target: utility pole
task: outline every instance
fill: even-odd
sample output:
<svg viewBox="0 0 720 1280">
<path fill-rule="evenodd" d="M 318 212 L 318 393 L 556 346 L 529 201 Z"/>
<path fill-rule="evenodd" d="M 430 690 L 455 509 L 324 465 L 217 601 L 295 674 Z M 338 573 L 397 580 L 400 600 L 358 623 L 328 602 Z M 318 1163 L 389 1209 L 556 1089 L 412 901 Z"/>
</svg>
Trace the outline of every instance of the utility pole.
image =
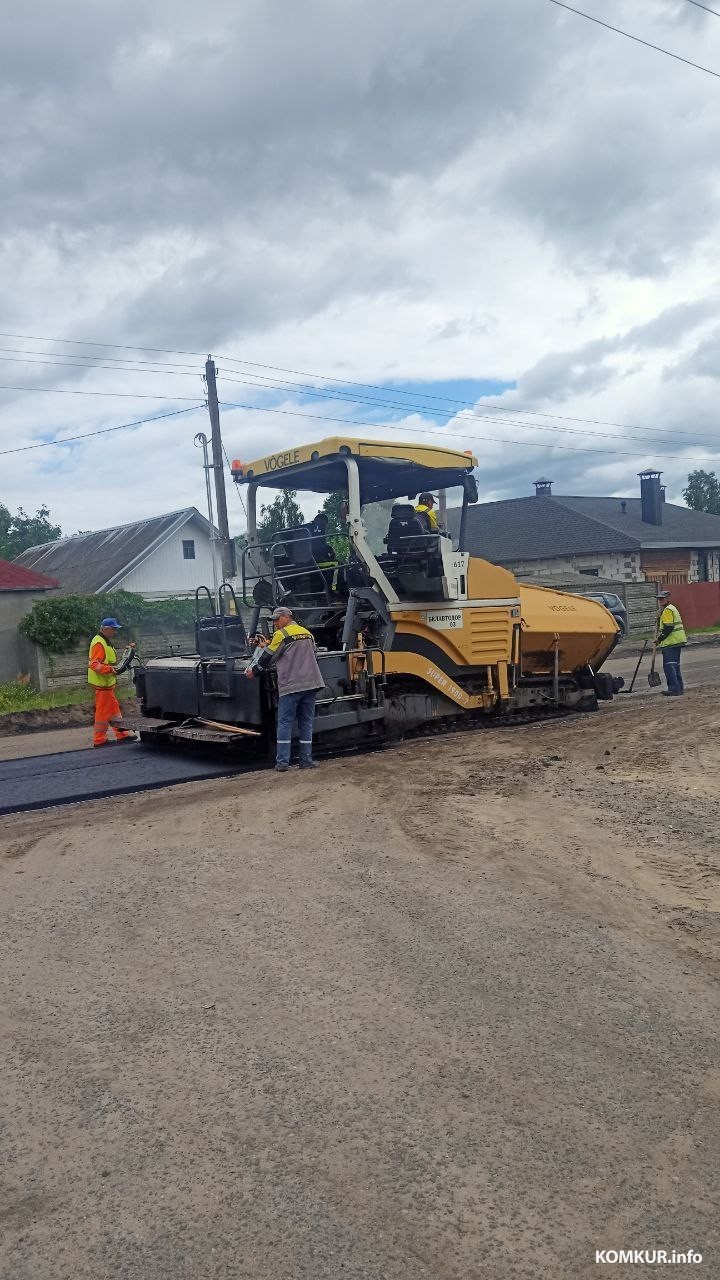
<svg viewBox="0 0 720 1280">
<path fill-rule="evenodd" d="M 223 578 L 227 580 L 233 576 L 235 568 L 235 559 L 229 533 L 224 472 L 224 466 L 216 382 L 216 366 L 209 355 L 205 367 L 209 417 L 211 425 L 212 466 L 214 471 L 217 514 Z"/>
<path fill-rule="evenodd" d="M 205 433 L 199 432 L 194 439 L 195 446 L 202 446 L 204 462 L 203 468 L 205 473 L 208 516 L 212 530 L 210 543 L 213 581 L 213 601 L 217 603 L 218 589 L 216 548 L 217 539 L 215 535 L 215 526 L 210 475 L 212 468 L 208 460 L 208 439 Z"/>
</svg>

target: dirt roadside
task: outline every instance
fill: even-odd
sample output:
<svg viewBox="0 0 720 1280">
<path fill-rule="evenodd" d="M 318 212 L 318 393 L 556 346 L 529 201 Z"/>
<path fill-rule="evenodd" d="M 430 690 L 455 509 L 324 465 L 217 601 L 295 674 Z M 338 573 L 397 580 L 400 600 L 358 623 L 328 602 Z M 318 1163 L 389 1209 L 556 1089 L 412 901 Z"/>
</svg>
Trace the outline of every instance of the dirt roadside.
<svg viewBox="0 0 720 1280">
<path fill-rule="evenodd" d="M 6 1160 L 0 1211 L 0 1273 L 16 1280 L 231 1280 L 466 1280 L 597 1275 L 595 1248 L 697 1248 L 710 1275 L 718 1266 L 720 875 L 720 718 L 716 689 L 694 689 L 683 700 L 633 699 L 576 720 L 418 741 L 378 755 L 335 761 L 308 775 L 256 775 L 6 819 L 1 839 L 0 1042 Z"/>
</svg>

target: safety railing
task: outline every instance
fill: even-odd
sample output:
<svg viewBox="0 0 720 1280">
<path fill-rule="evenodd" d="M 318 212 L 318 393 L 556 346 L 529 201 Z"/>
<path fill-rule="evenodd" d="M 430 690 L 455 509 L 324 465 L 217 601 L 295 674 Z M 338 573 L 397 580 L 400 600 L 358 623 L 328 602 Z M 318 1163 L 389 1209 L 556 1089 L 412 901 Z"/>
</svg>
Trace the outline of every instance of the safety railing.
<svg viewBox="0 0 720 1280">
<path fill-rule="evenodd" d="M 328 575 L 333 575 L 340 566 L 319 564 L 308 545 L 307 559 L 295 564 L 286 550 L 306 542 L 310 544 L 314 537 L 309 530 L 283 530 L 274 535 L 272 539 L 252 544 L 243 550 L 241 564 L 243 595 L 247 599 L 250 583 L 268 582 L 270 599 L 260 600 L 253 594 L 256 604 L 271 606 L 279 603 L 281 598 L 292 593 L 292 589 L 288 584 L 295 583 L 296 588 L 304 579 L 311 579 L 314 588 L 301 594 L 319 596 L 329 605 L 333 603 L 331 587 L 328 582 Z M 252 556 L 259 553 L 268 565 L 268 569 L 259 569 L 252 563 Z M 248 565 L 252 566 L 254 573 L 247 573 Z M 293 535 L 284 538 L 283 534 Z M 316 583 L 318 590 L 314 589 Z"/>
</svg>

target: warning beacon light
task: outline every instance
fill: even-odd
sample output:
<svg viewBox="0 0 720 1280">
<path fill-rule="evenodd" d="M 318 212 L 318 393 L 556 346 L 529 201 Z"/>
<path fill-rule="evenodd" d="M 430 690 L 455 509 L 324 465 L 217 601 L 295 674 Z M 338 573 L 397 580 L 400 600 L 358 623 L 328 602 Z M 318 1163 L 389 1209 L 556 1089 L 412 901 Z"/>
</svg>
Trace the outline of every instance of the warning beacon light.
<svg viewBox="0 0 720 1280">
<path fill-rule="evenodd" d="M 237 459 L 233 459 L 230 468 L 232 477 L 236 482 L 244 479 L 244 470 L 243 463 Z"/>
</svg>

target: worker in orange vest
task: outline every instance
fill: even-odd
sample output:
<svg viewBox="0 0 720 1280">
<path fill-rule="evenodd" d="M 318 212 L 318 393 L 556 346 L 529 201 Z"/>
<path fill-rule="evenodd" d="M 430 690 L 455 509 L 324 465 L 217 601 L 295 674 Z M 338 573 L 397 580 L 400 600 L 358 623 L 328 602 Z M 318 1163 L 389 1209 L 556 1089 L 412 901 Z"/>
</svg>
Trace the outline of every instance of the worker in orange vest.
<svg viewBox="0 0 720 1280">
<path fill-rule="evenodd" d="M 115 691 L 117 680 L 116 669 L 118 658 L 112 642 L 121 625 L 115 617 L 102 619 L 98 632 L 90 643 L 88 662 L 88 682 L 95 690 L 95 710 L 93 747 L 102 747 L 111 745 L 107 730 L 112 726 L 117 743 L 137 742 L 140 736 L 126 727 Z"/>
</svg>

